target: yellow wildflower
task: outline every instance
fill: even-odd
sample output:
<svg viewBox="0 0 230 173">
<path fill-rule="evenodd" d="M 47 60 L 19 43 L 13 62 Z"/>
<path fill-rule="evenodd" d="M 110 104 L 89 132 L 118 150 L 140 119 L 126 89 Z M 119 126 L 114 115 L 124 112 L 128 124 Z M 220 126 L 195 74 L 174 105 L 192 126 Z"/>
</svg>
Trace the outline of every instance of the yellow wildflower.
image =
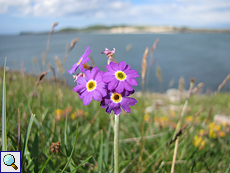
<svg viewBox="0 0 230 173">
<path fill-rule="evenodd" d="M 199 135 L 202 136 L 204 135 L 204 129 L 202 129 L 199 131 Z"/>
<path fill-rule="evenodd" d="M 223 138 L 223 136 L 224 138 L 226 134 L 224 133 L 226 132 L 220 131 L 219 130 L 218 135 Z"/>
<path fill-rule="evenodd" d="M 230 102 L 228 102 L 228 107 L 230 107 Z"/>
<path fill-rule="evenodd" d="M 185 119 L 186 122 L 191 123 L 195 120 L 194 119 L 193 116 L 187 116 Z"/>
<path fill-rule="evenodd" d="M 221 129 L 222 128 L 218 125 L 215 125 L 214 127 L 214 131 L 220 131 Z"/>
<path fill-rule="evenodd" d="M 205 143 L 204 139 L 201 143 L 199 148 L 200 150 L 204 148 L 205 144 Z"/>
<path fill-rule="evenodd" d="M 202 141 L 202 137 L 198 136 L 197 134 L 194 138 L 193 142 L 192 140 L 193 145 L 197 147 L 200 146 L 200 145 Z"/>
<path fill-rule="evenodd" d="M 209 134 L 209 138 L 216 138 L 216 133 L 212 130 L 214 129 L 210 129 Z"/>
<path fill-rule="evenodd" d="M 76 115 L 76 112 L 73 112 L 71 115 L 71 119 L 74 120 Z"/>
<path fill-rule="evenodd" d="M 214 122 L 213 122 L 209 124 L 209 128 L 212 129 L 214 128 L 215 124 Z"/>
<path fill-rule="evenodd" d="M 145 114 L 144 116 L 144 120 L 145 122 L 149 122 L 150 118 L 149 114 Z"/>
</svg>

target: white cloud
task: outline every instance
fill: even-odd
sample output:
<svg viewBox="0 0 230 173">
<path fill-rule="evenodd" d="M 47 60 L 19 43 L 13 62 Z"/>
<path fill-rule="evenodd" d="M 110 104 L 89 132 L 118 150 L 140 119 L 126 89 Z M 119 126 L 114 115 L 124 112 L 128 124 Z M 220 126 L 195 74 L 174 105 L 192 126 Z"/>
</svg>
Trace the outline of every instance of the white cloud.
<svg viewBox="0 0 230 173">
<path fill-rule="evenodd" d="M 166 3 L 160 1 L 156 1 L 148 4 L 132 4 L 132 1 L 126 1 L 116 0 L 112 1 L 108 0 L 59 0 L 0 0 L 0 13 L 11 15 L 42 17 L 73 17 L 77 19 L 88 19 L 98 21 L 101 19 L 112 22 L 117 23 L 121 22 L 131 24 L 167 24 L 174 25 L 172 24 L 185 25 L 199 25 L 225 23 L 230 24 L 230 0 L 202 0 L 204 1 L 196 0 L 173 0 Z"/>
</svg>

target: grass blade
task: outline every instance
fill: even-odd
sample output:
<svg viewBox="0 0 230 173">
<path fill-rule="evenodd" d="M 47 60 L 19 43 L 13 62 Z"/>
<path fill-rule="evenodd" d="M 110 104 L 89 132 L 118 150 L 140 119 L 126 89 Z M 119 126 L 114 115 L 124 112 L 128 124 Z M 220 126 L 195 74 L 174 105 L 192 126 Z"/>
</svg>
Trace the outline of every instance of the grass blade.
<svg viewBox="0 0 230 173">
<path fill-rule="evenodd" d="M 6 92 L 5 79 L 6 63 L 7 58 L 5 58 L 4 74 L 3 81 L 2 99 L 2 151 L 7 151 L 7 145 L 6 130 Z"/>
<path fill-rule="evenodd" d="M 89 157 L 79 165 L 70 173 L 73 173 L 75 171 L 85 163 L 93 156 L 91 156 Z"/>
<path fill-rule="evenodd" d="M 78 125 L 77 128 L 77 130 L 74 143 L 73 146 L 73 148 L 69 157 L 68 156 L 68 160 L 65 166 L 62 171 L 62 173 L 63 173 L 66 168 L 69 164 L 71 160 L 74 150 L 77 140 L 78 129 Z"/>
<path fill-rule="evenodd" d="M 46 161 L 42 167 L 39 171 L 39 173 L 42 173 L 47 164 L 51 158 L 53 154 L 53 152 Z"/>
<path fill-rule="evenodd" d="M 69 154 L 67 146 L 67 120 L 68 116 L 67 115 L 68 115 L 69 105 L 66 113 L 66 116 L 65 119 L 66 117 L 65 122 L 64 136 L 64 143 L 66 151 L 66 155 L 68 156 Z"/>
<path fill-rule="evenodd" d="M 101 172 L 102 171 L 103 157 L 103 134 L 101 130 L 101 140 L 100 149 L 98 161 L 98 168 L 97 172 Z"/>
<path fill-rule="evenodd" d="M 108 163 L 109 149 L 109 141 L 110 137 L 111 125 L 112 125 L 111 122 L 108 130 L 106 144 L 105 148 L 105 152 L 104 159 L 106 167 L 107 167 Z"/>
<path fill-rule="evenodd" d="M 28 155 L 28 152 L 29 154 L 28 148 L 27 146 L 30 133 L 32 126 L 35 116 L 36 115 L 32 114 L 31 115 L 27 129 L 27 132 L 25 138 L 24 145 L 24 149 L 22 155 L 22 166 L 24 166 L 25 161 L 25 157 L 28 157 L 26 158 L 30 160 L 28 160 L 29 164 L 31 160 Z M 23 171 L 23 168 L 22 169 Z"/>
</svg>

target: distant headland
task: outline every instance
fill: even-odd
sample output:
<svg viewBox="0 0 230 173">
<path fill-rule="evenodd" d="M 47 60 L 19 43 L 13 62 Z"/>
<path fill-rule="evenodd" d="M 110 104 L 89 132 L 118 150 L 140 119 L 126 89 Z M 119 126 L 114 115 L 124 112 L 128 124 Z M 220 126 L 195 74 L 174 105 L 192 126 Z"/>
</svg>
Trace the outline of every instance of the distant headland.
<svg viewBox="0 0 230 173">
<path fill-rule="evenodd" d="M 134 26 L 120 25 L 112 26 L 98 25 L 89 26 L 89 27 L 78 29 L 80 28 L 64 28 L 56 31 L 53 33 L 92 33 L 111 34 L 129 34 L 127 33 L 133 34 L 152 33 L 230 33 L 230 29 L 213 29 L 201 28 L 197 29 L 185 27 L 181 27 L 163 26 Z M 50 32 L 48 31 L 46 32 L 21 32 L 20 35 L 25 35 L 42 34 L 46 34 Z"/>
</svg>

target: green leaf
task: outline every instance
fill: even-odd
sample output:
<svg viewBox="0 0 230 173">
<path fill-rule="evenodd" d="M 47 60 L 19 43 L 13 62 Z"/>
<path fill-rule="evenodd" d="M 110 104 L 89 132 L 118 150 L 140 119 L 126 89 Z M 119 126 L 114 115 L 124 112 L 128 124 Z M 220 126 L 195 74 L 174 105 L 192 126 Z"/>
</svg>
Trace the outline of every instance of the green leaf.
<svg viewBox="0 0 230 173">
<path fill-rule="evenodd" d="M 54 153 L 52 153 L 43 165 L 41 169 L 40 168 L 39 173 L 42 173 L 47 164 L 51 158 L 53 154 Z"/>
<path fill-rule="evenodd" d="M 97 172 L 101 172 L 102 171 L 103 157 L 103 133 L 101 130 L 101 138 L 100 151 L 98 161 L 98 168 Z"/>
<path fill-rule="evenodd" d="M 110 134 L 112 123 L 110 123 L 107 135 L 106 144 L 105 148 L 105 152 L 104 159 L 106 167 L 107 167 L 108 163 L 109 151 L 109 144 L 110 140 L 109 142 L 110 136 Z"/>
<path fill-rule="evenodd" d="M 2 98 L 2 151 L 7 151 L 7 140 L 6 135 L 7 137 L 6 130 L 6 85 L 5 80 L 6 62 L 7 58 L 5 58 L 4 74 L 3 79 L 3 83 Z"/>
<path fill-rule="evenodd" d="M 78 129 L 78 125 L 77 128 L 75 139 L 73 146 L 73 148 L 69 157 L 68 156 L 68 160 L 65 166 L 62 171 L 63 173 L 64 171 L 69 164 L 71 160 L 74 150 L 77 140 Z"/>
<path fill-rule="evenodd" d="M 67 157 L 69 154 L 67 144 L 67 120 L 68 116 L 67 115 L 68 115 L 69 105 L 67 111 L 66 116 L 65 123 L 64 136 L 64 143 L 66 151 L 66 152 Z"/>
<path fill-rule="evenodd" d="M 75 171 L 85 163 L 93 156 L 91 156 L 89 157 L 78 166 L 70 173 L 73 173 Z"/>
<path fill-rule="evenodd" d="M 28 166 L 32 161 L 31 157 L 30 159 L 30 154 L 28 150 L 27 143 L 28 145 L 28 141 L 32 126 L 35 116 L 36 115 L 32 114 L 31 115 L 27 129 L 27 132 L 25 138 L 24 145 L 24 149 L 22 155 L 22 165 L 24 165 L 25 161 L 25 157 L 26 157 L 29 163 Z"/>
</svg>

